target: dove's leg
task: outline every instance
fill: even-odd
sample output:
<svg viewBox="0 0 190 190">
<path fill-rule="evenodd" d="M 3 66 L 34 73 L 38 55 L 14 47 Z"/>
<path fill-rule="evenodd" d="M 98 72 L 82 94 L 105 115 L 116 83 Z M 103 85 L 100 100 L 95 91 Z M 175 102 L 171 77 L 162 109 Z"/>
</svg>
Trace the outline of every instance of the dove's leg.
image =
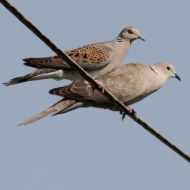
<svg viewBox="0 0 190 190">
<path fill-rule="evenodd" d="M 135 115 L 136 119 L 137 117 L 136 112 L 132 107 L 128 106 L 126 107 L 128 108 L 130 113 Z M 120 114 L 122 115 L 122 119 L 123 121 L 126 115 L 127 115 L 126 112 L 122 111 L 120 111 Z"/>
</svg>

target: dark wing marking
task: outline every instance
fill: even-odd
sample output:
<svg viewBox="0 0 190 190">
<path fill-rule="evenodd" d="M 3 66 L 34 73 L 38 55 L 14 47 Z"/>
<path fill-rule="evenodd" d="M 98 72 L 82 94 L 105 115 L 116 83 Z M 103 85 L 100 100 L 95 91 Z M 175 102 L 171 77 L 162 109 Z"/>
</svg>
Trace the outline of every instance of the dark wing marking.
<svg viewBox="0 0 190 190">
<path fill-rule="evenodd" d="M 92 44 L 94 45 L 89 45 L 85 46 L 75 49 L 64 52 L 69 56 L 81 66 L 85 69 L 88 70 L 93 70 L 102 67 L 106 65 L 112 60 L 113 56 L 112 49 L 104 45 L 98 44 Z M 64 61 L 58 56 L 52 56 L 54 57 L 34 58 L 30 58 L 22 59 L 25 61 L 24 64 L 35 68 L 44 68 L 65 69 L 71 69 L 71 67 Z"/>
</svg>

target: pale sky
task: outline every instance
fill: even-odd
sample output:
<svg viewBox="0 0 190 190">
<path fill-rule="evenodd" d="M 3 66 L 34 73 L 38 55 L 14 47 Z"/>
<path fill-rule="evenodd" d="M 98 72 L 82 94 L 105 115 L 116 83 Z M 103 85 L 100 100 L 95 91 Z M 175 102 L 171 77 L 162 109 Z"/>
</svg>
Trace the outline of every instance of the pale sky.
<svg viewBox="0 0 190 190">
<path fill-rule="evenodd" d="M 72 112 L 54 117 L 48 117 L 25 127 L 16 127 L 19 122 L 39 112 L 60 100 L 60 98 L 47 93 L 50 89 L 66 85 L 70 81 L 63 81 L 43 80 L 7 87 L 0 85 L 1 99 L 0 144 L 0 189 L 7 190 L 50 190 L 54 189 L 79 190 L 124 190 L 128 189 L 181 190 L 186 190 L 190 188 L 190 164 L 184 160 L 133 121 L 127 116 L 123 122 L 119 113 L 97 109 L 79 109 Z M 182 79 L 182 83 L 173 79 L 169 80 L 161 90 L 133 106 L 140 117 L 184 151 L 190 155 L 190 126 L 189 122 L 190 72 L 190 34 L 189 12 L 190 1 L 186 0 L 177 1 L 169 0 L 154 1 L 150 0 L 137 1 L 121 0 L 106 1 L 98 0 L 94 1 L 88 0 L 67 1 L 55 0 L 41 0 L 25 1 L 13 0 L 9 1 L 14 5 L 58 46 L 64 50 L 76 48 L 86 44 L 110 40 L 116 37 L 124 26 L 133 26 L 139 28 L 146 42 L 138 41 L 134 42 L 124 62 L 128 63 L 133 62 L 151 64 L 161 61 L 167 61 L 171 62 Z M 52 51 L 2 6 L 0 6 L 0 36 L 1 68 L 0 80 L 1 84 L 11 78 L 32 72 L 33 69 L 22 65 L 22 59 L 29 57 L 40 57 L 54 55 Z"/>
</svg>

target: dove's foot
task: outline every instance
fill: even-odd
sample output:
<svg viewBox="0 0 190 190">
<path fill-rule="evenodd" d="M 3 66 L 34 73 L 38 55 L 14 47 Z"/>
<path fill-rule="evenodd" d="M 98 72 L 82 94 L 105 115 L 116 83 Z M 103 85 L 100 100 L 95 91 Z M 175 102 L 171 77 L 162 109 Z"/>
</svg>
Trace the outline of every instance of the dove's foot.
<svg viewBox="0 0 190 190">
<path fill-rule="evenodd" d="M 101 87 L 101 93 L 103 93 L 105 89 L 104 84 L 100 81 L 96 80 L 97 84 L 98 83 L 100 89 Z M 89 82 L 85 80 L 83 83 L 86 84 L 91 84 Z M 92 83 L 91 86 L 94 92 L 95 88 L 96 89 Z"/>
<path fill-rule="evenodd" d="M 137 118 L 136 111 L 129 106 L 127 106 L 128 109 L 130 113 L 131 114 L 135 115 L 136 119 Z M 120 111 L 120 113 L 122 116 L 122 120 L 124 120 L 124 119 L 127 114 L 126 112 L 122 111 Z"/>
<path fill-rule="evenodd" d="M 100 81 L 96 80 L 97 84 L 98 83 L 100 89 L 101 87 L 101 93 L 104 93 L 105 88 L 103 83 Z"/>
</svg>

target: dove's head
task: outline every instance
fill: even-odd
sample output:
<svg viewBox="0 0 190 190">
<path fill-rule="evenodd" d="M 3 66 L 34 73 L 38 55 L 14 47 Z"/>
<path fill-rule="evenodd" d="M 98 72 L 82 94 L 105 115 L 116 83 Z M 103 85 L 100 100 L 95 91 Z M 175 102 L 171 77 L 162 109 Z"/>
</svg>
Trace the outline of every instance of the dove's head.
<svg viewBox="0 0 190 190">
<path fill-rule="evenodd" d="M 137 39 L 141 39 L 140 40 L 144 41 L 146 40 L 141 37 L 139 29 L 138 29 L 134 27 L 125 27 L 120 33 L 118 36 L 118 40 L 120 37 L 120 39 L 124 39 L 125 41 L 125 39 L 130 41 L 131 42 L 132 42 Z"/>
<path fill-rule="evenodd" d="M 176 72 L 174 67 L 171 63 L 165 62 L 161 62 L 156 64 L 152 67 L 158 74 L 162 74 L 163 77 L 167 79 L 171 78 L 175 78 L 180 81 L 181 81 L 181 79 L 177 73 Z"/>
</svg>

